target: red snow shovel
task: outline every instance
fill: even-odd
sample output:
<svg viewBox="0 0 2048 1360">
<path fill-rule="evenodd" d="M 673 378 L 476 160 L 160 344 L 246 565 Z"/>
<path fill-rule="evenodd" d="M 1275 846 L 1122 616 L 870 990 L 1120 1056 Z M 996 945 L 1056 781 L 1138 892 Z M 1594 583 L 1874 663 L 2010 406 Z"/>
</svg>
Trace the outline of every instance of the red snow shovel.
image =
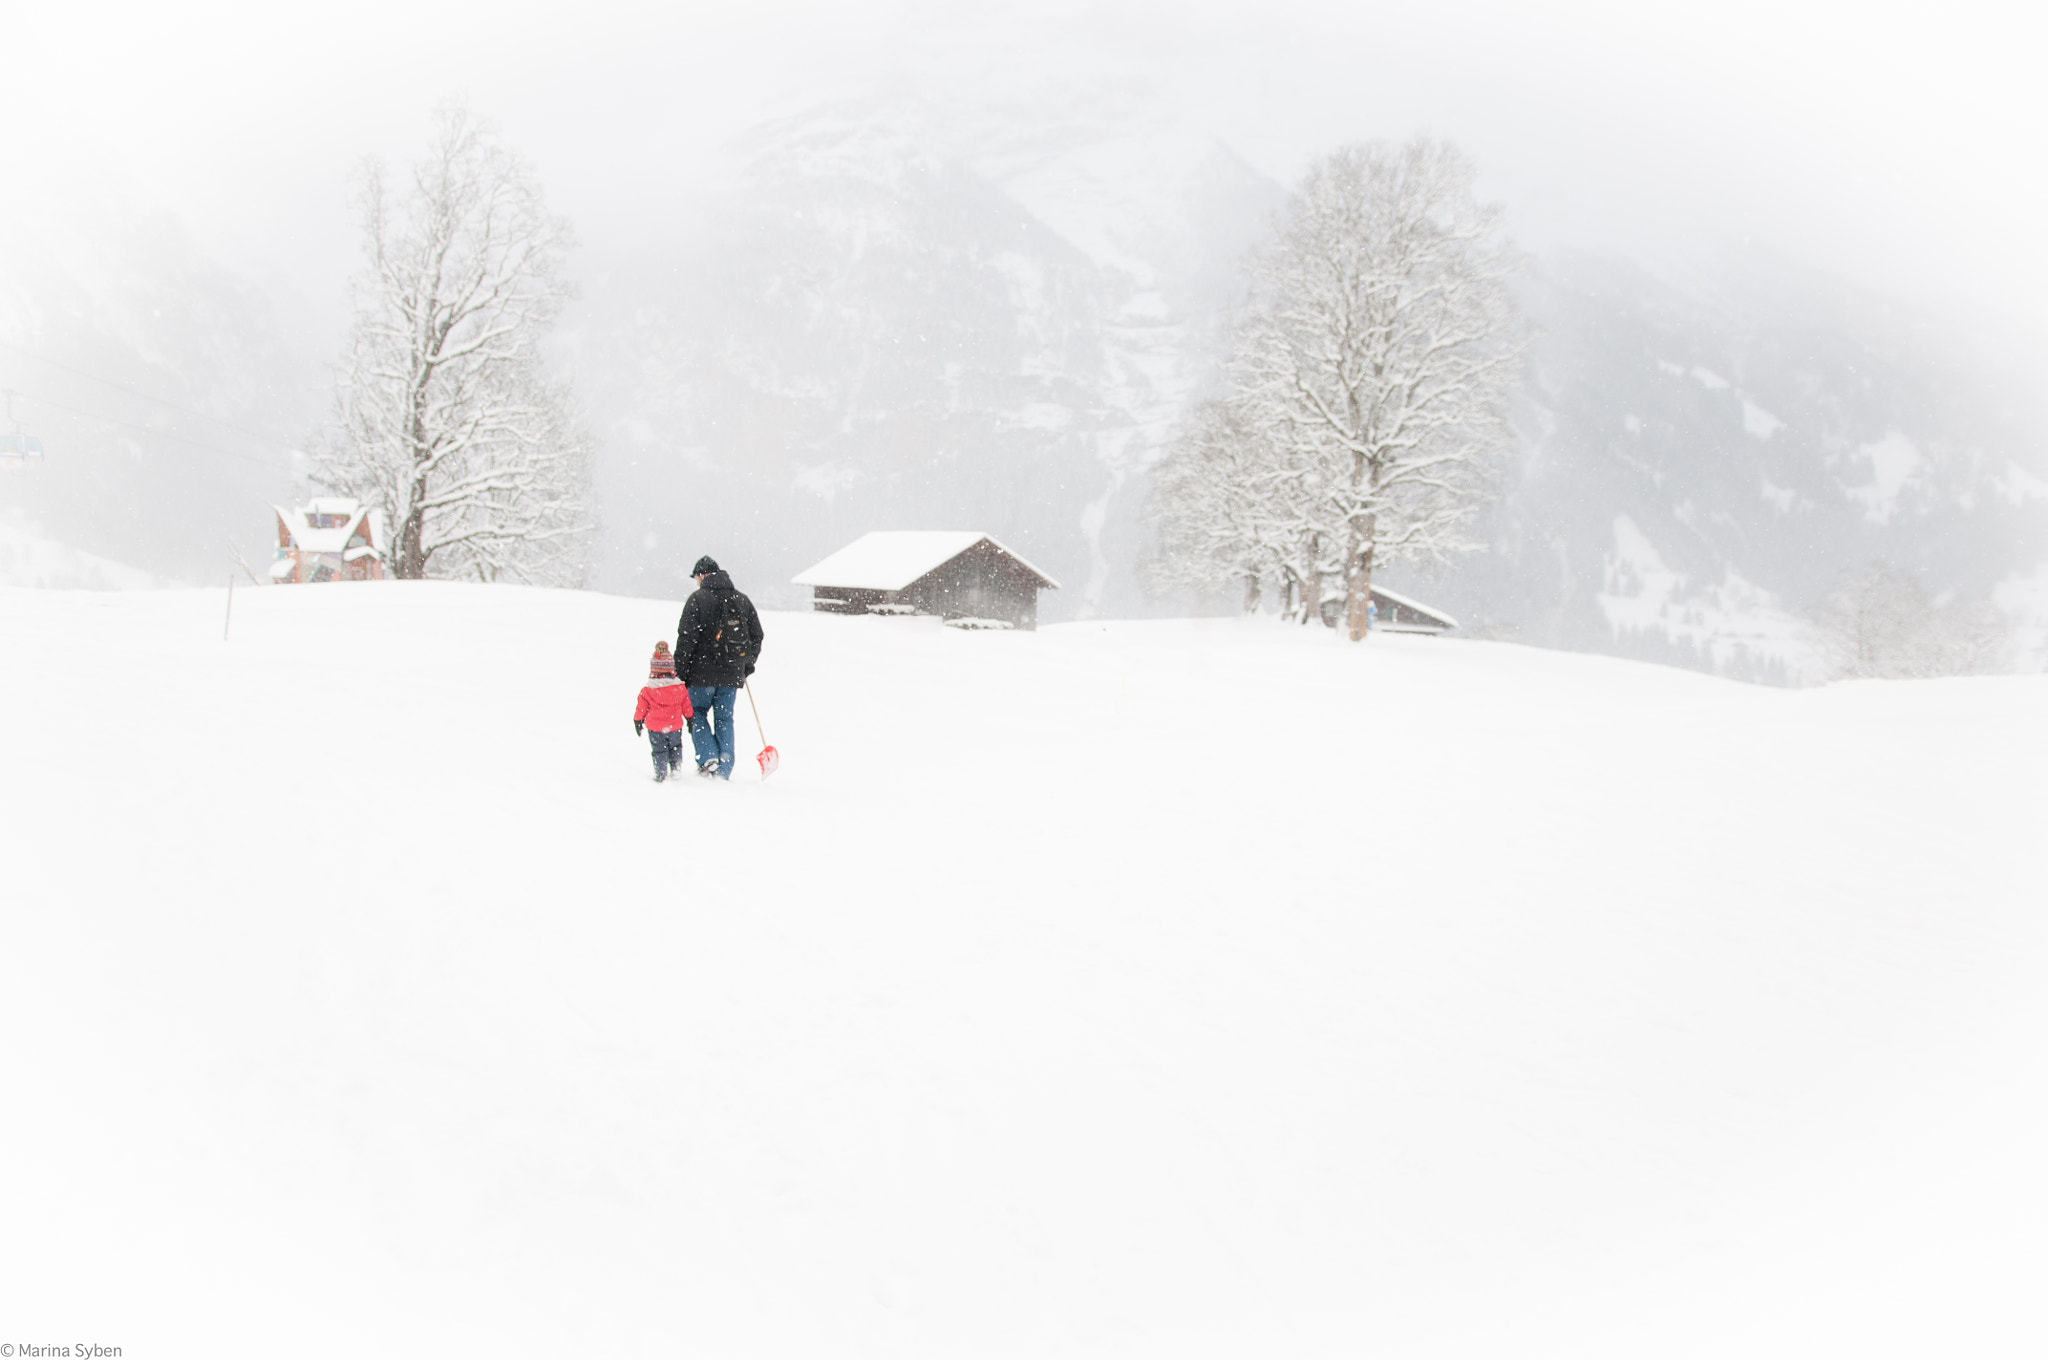
<svg viewBox="0 0 2048 1360">
<path fill-rule="evenodd" d="M 763 743 L 763 748 L 756 757 L 764 781 L 779 768 L 779 753 L 775 747 L 766 743 L 758 712 L 758 707 L 752 694 L 750 684 L 746 684 L 746 690 L 757 727 L 757 732 Z"/>
</svg>

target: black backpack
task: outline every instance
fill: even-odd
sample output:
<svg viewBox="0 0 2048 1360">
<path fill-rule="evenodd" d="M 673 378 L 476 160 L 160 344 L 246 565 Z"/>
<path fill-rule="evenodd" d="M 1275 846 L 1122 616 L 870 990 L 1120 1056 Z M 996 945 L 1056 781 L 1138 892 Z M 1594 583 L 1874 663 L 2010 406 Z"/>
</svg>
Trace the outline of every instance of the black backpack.
<svg viewBox="0 0 2048 1360">
<path fill-rule="evenodd" d="M 732 658 L 743 673 L 751 668 L 754 642 L 747 625 L 746 612 L 742 597 L 737 590 L 726 593 L 711 644 L 712 655 Z M 729 635 L 733 641 L 724 641 Z"/>
</svg>

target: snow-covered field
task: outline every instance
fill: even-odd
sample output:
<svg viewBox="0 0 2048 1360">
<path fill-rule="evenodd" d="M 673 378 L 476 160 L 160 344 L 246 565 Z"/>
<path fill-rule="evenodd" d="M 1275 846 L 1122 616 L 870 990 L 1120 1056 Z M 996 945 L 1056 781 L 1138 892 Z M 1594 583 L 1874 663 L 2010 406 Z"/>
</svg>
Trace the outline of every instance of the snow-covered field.
<svg viewBox="0 0 2048 1360">
<path fill-rule="evenodd" d="M 97 1341 L 131 1356 L 1298 1357 L 2038 1356 L 2048 1345 L 2048 947 L 2042 867 L 2048 676 L 1765 690 L 1633 663 L 1472 642 L 1385 637 L 1353 649 L 1326 633 L 1235 621 L 1072 624 L 1029 634 L 956 633 L 926 621 L 773 615 L 757 690 L 783 772 L 723 786 L 655 786 L 629 718 L 651 643 L 673 630 L 676 601 L 395 583 L 236 593 L 232 640 L 221 642 L 223 592 L 0 594 L 0 1324 L 9 1343 Z"/>
</svg>

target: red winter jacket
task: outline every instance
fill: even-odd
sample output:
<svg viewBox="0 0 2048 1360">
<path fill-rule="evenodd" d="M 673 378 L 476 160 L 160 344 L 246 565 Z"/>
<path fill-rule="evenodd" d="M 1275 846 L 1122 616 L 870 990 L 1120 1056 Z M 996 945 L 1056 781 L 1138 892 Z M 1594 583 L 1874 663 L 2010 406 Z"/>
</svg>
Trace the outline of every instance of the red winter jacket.
<svg viewBox="0 0 2048 1360">
<path fill-rule="evenodd" d="M 640 691 L 634 717 L 636 723 L 644 722 L 649 729 L 661 732 L 680 730 L 693 714 L 686 687 L 678 680 L 664 677 L 652 680 Z"/>
</svg>

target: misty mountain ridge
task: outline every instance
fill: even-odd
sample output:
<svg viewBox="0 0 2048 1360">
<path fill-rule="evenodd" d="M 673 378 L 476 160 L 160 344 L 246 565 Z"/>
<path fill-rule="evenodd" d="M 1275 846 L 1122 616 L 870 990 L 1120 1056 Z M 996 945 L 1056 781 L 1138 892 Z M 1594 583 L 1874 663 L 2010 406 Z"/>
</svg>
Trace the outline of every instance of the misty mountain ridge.
<svg viewBox="0 0 2048 1360">
<path fill-rule="evenodd" d="M 18 532 L 173 580 L 216 582 L 229 568 L 231 542 L 251 551 L 262 539 L 268 503 L 292 494 L 295 463 L 291 446 L 309 428 L 322 403 L 320 363 L 280 327 L 268 292 L 200 252 L 176 214 L 139 208 L 112 197 L 0 222 L 0 387 L 14 391 L 16 420 L 45 443 L 44 468 L 0 473 L 0 507 Z"/>
<path fill-rule="evenodd" d="M 994 533 L 1064 583 L 1044 600 L 1045 618 L 1228 611 L 1231 595 L 1152 597 L 1137 570 L 1149 542 L 1146 474 L 1190 400 L 1213 390 L 1245 259 L 1286 192 L 1165 101 L 1104 83 L 939 97 L 902 84 L 767 119 L 732 145 L 732 174 L 701 197 L 657 256 L 578 257 L 584 292 L 553 343 L 598 437 L 602 543 L 592 585 L 633 594 L 681 594 L 697 553 L 716 554 L 765 605 L 800 605 L 791 574 L 872 528 L 970 528 Z M 1675 662 L 1753 679 L 1800 679 L 1813 665 L 1800 615 L 1842 568 L 1882 556 L 1915 573 L 1938 597 L 1996 598 L 2037 660 L 2048 630 L 2048 486 L 2041 411 L 2018 403 L 2010 363 L 1878 299 L 1750 250 L 1683 270 L 1559 249 L 1532 261 L 1520 294 L 1538 335 L 1516 417 L 1521 443 L 1476 531 L 1489 550 L 1438 568 L 1390 566 L 1381 579 L 1456 614 L 1469 633 Z M 168 215 L 134 214 L 0 237 L 0 341 L 263 434 L 303 434 L 324 407 L 324 354 L 290 342 L 265 291 L 198 255 Z M 67 402 L 90 417 L 30 406 L 54 452 L 42 477 L 0 477 L 0 502 L 46 537 L 163 575 L 211 582 L 225 567 L 228 541 L 263 552 L 266 503 L 293 493 L 288 452 L 0 350 L 0 385 Z"/>
<path fill-rule="evenodd" d="M 1228 608 L 1224 600 L 1151 599 L 1136 572 L 1146 543 L 1144 475 L 1190 398 L 1215 381 L 1244 258 L 1285 191 L 1167 110 L 1123 93 L 1037 117 L 1019 105 L 941 106 L 901 90 L 819 106 L 763 125 L 734 148 L 742 166 L 716 215 L 725 232 L 685 305 L 635 315 L 631 346 L 665 358 L 653 381 L 607 390 L 605 403 L 623 403 L 639 475 L 686 429 L 690 470 L 667 497 L 619 490 L 645 528 L 637 558 L 608 558 L 605 580 L 677 571 L 656 519 L 697 492 L 715 503 L 680 519 L 702 537 L 738 497 L 744 522 L 769 523 L 768 597 L 789 572 L 868 529 L 947 525 L 995 531 L 1070 585 L 1046 601 L 1047 618 Z M 1933 591 L 1975 598 L 1998 590 L 2026 628 L 2041 536 L 2036 432 L 1970 361 L 1888 304 L 1752 250 L 1679 273 L 1585 252 L 1551 251 L 1533 263 L 1521 294 L 1539 335 L 1517 421 L 1521 447 L 1480 527 L 1489 552 L 1434 570 L 1395 565 L 1384 578 L 1451 609 L 1479 632 L 1583 650 L 1618 651 L 1754 678 L 1799 679 L 1813 667 L 1802 614 L 1841 568 L 1882 556 L 1921 575 Z"/>
<path fill-rule="evenodd" d="M 770 599 L 791 573 L 868 529 L 948 524 L 992 531 L 1067 583 L 1061 614 L 1142 609 L 1130 565 L 1142 546 L 1134 482 L 1213 363 L 1215 320 L 1234 283 L 1233 266 L 1280 193 L 1215 140 L 1152 108 L 1118 108 L 1042 123 L 970 116 L 899 92 L 831 104 L 763 126 L 735 147 L 743 166 L 715 213 L 714 243 L 659 306 L 635 305 L 600 351 L 632 358 L 582 364 L 602 374 L 591 398 L 631 484 L 607 487 L 606 521 L 633 526 L 615 537 L 599 580 L 621 584 L 674 570 L 661 520 L 679 513 L 687 534 L 715 534 L 732 498 L 783 527 L 761 553 Z M 603 334 L 602 313 L 584 318 L 586 333 Z"/>
<path fill-rule="evenodd" d="M 1749 678 L 1810 678 L 1814 664 L 1800 616 L 1844 568 L 1880 558 L 1915 573 L 1936 596 L 2000 600 L 2027 639 L 2042 613 L 2029 583 L 2048 556 L 2048 483 L 2039 474 L 2040 418 L 1986 381 L 1959 340 L 1868 296 L 1755 253 L 1733 254 L 1685 277 L 1609 257 L 1558 251 L 1544 257 L 1524 285 L 1524 304 L 1543 332 L 1533 354 L 1518 456 L 1482 530 L 1491 550 L 1417 583 L 1489 633 L 1550 645 L 1666 659 Z"/>
</svg>

